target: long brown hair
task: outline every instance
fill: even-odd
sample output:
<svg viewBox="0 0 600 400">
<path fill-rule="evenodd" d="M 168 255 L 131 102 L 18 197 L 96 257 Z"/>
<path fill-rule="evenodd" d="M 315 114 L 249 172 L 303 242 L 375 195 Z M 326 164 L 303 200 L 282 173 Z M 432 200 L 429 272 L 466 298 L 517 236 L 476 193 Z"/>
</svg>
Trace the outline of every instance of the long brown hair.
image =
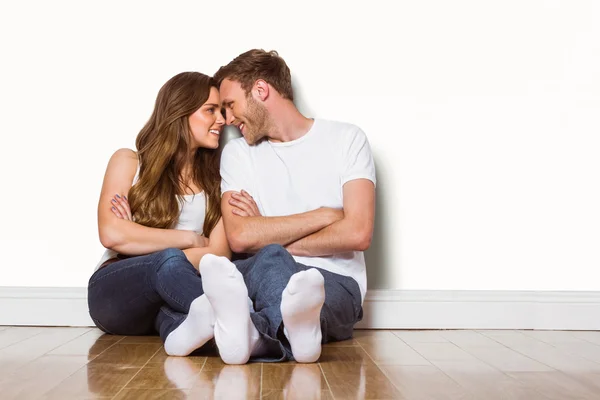
<svg viewBox="0 0 600 400">
<path fill-rule="evenodd" d="M 197 72 L 183 72 L 173 77 L 163 85 L 158 94 L 153 112 L 149 120 L 136 137 L 136 146 L 140 165 L 138 181 L 129 191 L 129 202 L 135 222 L 149 227 L 162 228 L 174 228 L 180 213 L 184 191 L 187 184 L 182 178 L 183 169 L 189 157 L 191 134 L 188 117 L 200 108 L 207 100 L 210 94 L 211 87 L 216 87 L 215 81 L 210 77 Z M 220 218 L 220 174 L 219 170 L 220 154 L 219 149 L 198 148 L 194 156 L 191 174 L 192 181 L 204 190 L 207 206 L 203 229 L 203 235 L 208 237 Z"/>
</svg>

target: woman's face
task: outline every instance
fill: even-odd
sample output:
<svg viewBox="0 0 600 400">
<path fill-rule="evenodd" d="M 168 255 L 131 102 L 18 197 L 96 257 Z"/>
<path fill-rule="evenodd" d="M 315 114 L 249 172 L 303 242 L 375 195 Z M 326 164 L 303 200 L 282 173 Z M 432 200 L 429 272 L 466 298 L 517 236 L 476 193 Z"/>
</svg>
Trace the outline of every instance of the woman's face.
<svg viewBox="0 0 600 400">
<path fill-rule="evenodd" d="M 195 149 L 200 147 L 205 148 L 214 149 L 218 148 L 220 134 L 222 133 L 225 121 L 221 112 L 221 108 L 219 92 L 215 87 L 211 87 L 209 97 L 203 105 L 189 117 L 189 123 L 192 139 L 192 147 Z"/>
</svg>

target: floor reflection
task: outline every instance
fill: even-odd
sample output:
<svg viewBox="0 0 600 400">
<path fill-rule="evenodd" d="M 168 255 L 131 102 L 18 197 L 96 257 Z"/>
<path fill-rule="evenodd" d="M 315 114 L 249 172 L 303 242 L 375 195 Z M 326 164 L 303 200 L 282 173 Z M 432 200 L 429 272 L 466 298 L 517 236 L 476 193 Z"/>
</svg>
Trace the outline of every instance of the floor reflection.
<svg viewBox="0 0 600 400">
<path fill-rule="evenodd" d="M 83 395 L 87 393 L 98 397 L 133 398 L 141 396 L 145 398 L 161 397 L 166 394 L 170 398 L 237 399 L 254 399 L 262 397 L 290 399 L 290 400 L 303 399 L 313 400 L 330 398 L 328 387 L 319 364 L 276 363 L 254 363 L 238 366 L 224 364 L 212 348 L 194 353 L 193 357 L 167 357 L 162 348 L 156 352 L 152 352 L 143 363 L 136 365 L 132 362 L 125 364 L 116 364 L 93 359 L 95 354 L 111 352 L 126 353 L 121 357 L 110 357 L 105 359 L 133 360 L 141 357 L 141 349 L 133 344 L 121 345 L 107 348 L 107 341 L 119 341 L 109 335 L 99 337 L 89 349 L 89 356 L 92 360 L 86 367 L 87 385 L 82 381 L 70 390 L 71 394 Z M 359 368 L 354 379 L 363 389 L 358 391 L 364 393 L 364 379 Z"/>
<path fill-rule="evenodd" d="M 286 383 L 283 392 L 283 398 L 293 400 L 316 400 L 321 399 L 321 393 L 324 388 L 322 386 L 322 375 L 321 370 L 318 364 L 296 364 L 293 368 L 290 378 Z"/>
</svg>

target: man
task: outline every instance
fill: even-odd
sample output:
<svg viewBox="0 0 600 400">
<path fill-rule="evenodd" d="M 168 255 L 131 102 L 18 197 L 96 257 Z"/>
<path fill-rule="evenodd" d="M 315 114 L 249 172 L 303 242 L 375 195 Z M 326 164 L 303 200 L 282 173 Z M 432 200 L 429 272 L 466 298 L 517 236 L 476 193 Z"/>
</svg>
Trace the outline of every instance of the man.
<svg viewBox="0 0 600 400">
<path fill-rule="evenodd" d="M 226 112 L 226 124 L 238 127 L 243 137 L 229 142 L 224 148 L 221 161 L 222 191 L 222 213 L 228 240 L 233 252 L 256 253 L 250 258 L 232 263 L 224 258 L 205 256 L 200 266 L 206 294 L 215 312 L 215 337 L 222 359 L 231 364 L 246 363 L 249 358 L 275 360 L 294 359 L 298 362 L 315 362 L 321 354 L 321 343 L 351 338 L 354 324 L 362 318 L 362 304 L 366 290 L 366 275 L 363 251 L 370 246 L 375 214 L 375 169 L 367 137 L 358 127 L 344 123 L 305 118 L 294 105 L 290 71 L 285 62 L 275 51 L 250 50 L 219 69 L 215 77 L 220 87 L 221 100 Z M 255 314 L 248 311 L 247 295 L 254 301 Z"/>
</svg>

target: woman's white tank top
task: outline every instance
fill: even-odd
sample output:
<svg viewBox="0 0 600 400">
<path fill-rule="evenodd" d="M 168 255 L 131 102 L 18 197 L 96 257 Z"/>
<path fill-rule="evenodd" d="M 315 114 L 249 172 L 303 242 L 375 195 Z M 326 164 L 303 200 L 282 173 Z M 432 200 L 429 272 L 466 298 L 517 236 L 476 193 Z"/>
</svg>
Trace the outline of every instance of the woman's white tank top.
<svg viewBox="0 0 600 400">
<path fill-rule="evenodd" d="M 176 225 L 173 229 L 184 230 L 189 230 L 194 231 L 199 234 L 202 234 L 206 210 L 206 198 L 204 192 L 201 192 L 196 194 L 184 195 L 179 216 Z M 96 266 L 95 271 L 106 261 L 117 256 L 117 252 L 110 249 L 106 249 L 100 261 Z M 137 182 L 139 173 L 139 164 L 135 175 L 132 186 Z"/>
</svg>

